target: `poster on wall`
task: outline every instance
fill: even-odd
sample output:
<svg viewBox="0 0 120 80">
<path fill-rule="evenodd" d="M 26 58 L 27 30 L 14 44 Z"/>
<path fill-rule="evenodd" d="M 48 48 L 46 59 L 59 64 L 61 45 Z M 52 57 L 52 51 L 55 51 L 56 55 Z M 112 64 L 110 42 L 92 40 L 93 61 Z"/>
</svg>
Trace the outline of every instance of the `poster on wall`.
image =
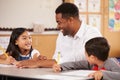
<svg viewBox="0 0 120 80">
<path fill-rule="evenodd" d="M 100 31 L 101 29 L 100 30 L 101 26 L 101 15 L 97 14 L 89 14 L 88 19 L 88 24 L 94 27 L 97 27 Z"/>
<path fill-rule="evenodd" d="M 74 0 L 74 4 L 79 8 L 79 12 L 86 12 L 87 11 L 87 7 L 86 4 L 87 6 L 87 1 L 85 0 Z"/>
<path fill-rule="evenodd" d="M 8 36 L 4 37 L 0 37 L 0 55 L 4 53 L 4 52 L 7 48 L 9 41 L 10 37 L 6 37 Z"/>
<path fill-rule="evenodd" d="M 120 0 L 109 0 L 109 30 L 112 31 L 120 31 Z"/>
<path fill-rule="evenodd" d="M 99 0 L 88 0 L 88 12 L 100 12 L 101 1 Z"/>
<path fill-rule="evenodd" d="M 78 14 L 80 15 L 79 18 L 81 20 L 85 22 L 86 24 L 87 22 L 87 16 L 84 14 Z"/>
</svg>

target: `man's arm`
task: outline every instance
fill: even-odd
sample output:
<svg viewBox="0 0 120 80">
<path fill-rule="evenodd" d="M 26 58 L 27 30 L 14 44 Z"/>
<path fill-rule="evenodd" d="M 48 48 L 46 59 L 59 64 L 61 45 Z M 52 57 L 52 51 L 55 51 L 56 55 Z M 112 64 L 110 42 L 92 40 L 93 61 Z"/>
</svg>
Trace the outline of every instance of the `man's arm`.
<svg viewBox="0 0 120 80">
<path fill-rule="evenodd" d="M 47 68 L 51 68 L 53 65 L 54 64 L 57 62 L 53 59 L 40 60 L 36 60 L 30 59 L 31 60 L 26 60 L 20 61 L 15 65 L 19 68 L 44 68 L 42 67 Z"/>
</svg>

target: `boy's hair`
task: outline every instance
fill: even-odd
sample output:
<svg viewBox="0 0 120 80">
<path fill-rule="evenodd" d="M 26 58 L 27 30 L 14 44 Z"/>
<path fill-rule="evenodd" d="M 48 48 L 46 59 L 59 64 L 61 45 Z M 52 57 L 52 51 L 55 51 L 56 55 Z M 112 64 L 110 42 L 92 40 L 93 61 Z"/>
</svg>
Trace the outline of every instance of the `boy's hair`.
<svg viewBox="0 0 120 80">
<path fill-rule="evenodd" d="M 95 37 L 97 38 L 93 38 L 86 42 L 85 47 L 86 53 L 87 51 L 88 56 L 93 55 L 95 56 L 100 60 L 104 61 L 108 58 L 110 47 L 107 41 L 104 37 Z"/>
<path fill-rule="evenodd" d="M 79 17 L 79 11 L 76 5 L 72 3 L 63 3 L 59 6 L 58 7 L 55 12 L 56 14 L 61 13 L 62 14 L 62 18 L 68 19 L 69 17 L 73 17 L 78 19 Z"/>
</svg>

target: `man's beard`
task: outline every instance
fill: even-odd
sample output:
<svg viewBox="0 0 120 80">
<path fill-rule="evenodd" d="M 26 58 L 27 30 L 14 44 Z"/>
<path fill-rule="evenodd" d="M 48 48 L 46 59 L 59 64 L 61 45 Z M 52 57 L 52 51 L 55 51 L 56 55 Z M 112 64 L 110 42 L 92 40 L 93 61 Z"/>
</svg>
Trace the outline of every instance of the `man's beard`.
<svg viewBox="0 0 120 80">
<path fill-rule="evenodd" d="M 64 36 L 70 36 L 71 38 L 71 35 L 69 31 L 70 30 L 63 30 L 62 32 Z"/>
</svg>

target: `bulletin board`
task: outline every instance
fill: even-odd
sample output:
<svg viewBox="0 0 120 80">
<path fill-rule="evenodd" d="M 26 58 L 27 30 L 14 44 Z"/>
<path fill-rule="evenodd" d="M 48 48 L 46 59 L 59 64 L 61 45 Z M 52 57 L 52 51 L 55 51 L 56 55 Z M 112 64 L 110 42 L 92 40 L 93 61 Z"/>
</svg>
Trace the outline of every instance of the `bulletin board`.
<svg viewBox="0 0 120 80">
<path fill-rule="evenodd" d="M 120 0 L 109 0 L 109 27 L 108 27 L 110 31 L 120 31 Z"/>
<path fill-rule="evenodd" d="M 101 31 L 103 30 L 101 29 L 102 23 L 102 16 L 101 11 L 102 1 L 100 0 L 74 0 L 74 2 L 77 6 L 79 8 L 80 18 L 82 20 L 88 24 L 94 26 L 92 27 L 96 27 Z M 84 16 L 84 17 L 81 16 L 85 15 Z"/>
<path fill-rule="evenodd" d="M 86 23 L 93 26 L 93 27 L 97 27 L 101 32 L 102 34 L 103 32 L 103 26 L 102 28 L 103 24 L 103 9 L 102 11 L 103 4 L 103 0 L 64 0 L 67 2 L 72 2 L 73 3 L 78 7 L 79 11 L 80 19 Z"/>
</svg>

